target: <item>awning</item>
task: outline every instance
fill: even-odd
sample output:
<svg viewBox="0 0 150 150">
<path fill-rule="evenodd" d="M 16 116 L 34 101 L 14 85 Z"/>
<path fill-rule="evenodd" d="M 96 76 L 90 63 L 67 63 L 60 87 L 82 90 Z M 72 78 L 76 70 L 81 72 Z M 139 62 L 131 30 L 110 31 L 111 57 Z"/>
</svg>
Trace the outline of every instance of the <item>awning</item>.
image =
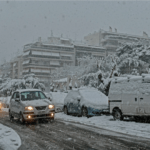
<svg viewBox="0 0 150 150">
<path fill-rule="evenodd" d="M 23 55 L 23 56 L 28 55 L 29 55 L 30 51 L 26 51 L 28 52 L 24 52 Z"/>
<path fill-rule="evenodd" d="M 60 66 L 60 65 L 59 61 L 50 61 L 50 65 L 53 65 Z"/>
<path fill-rule="evenodd" d="M 27 70 L 23 70 L 23 72 L 29 72 L 29 69 L 25 69 Z"/>
<path fill-rule="evenodd" d="M 37 73 L 35 72 L 40 73 L 50 73 L 50 70 L 37 69 L 31 69 L 31 72 L 34 72 Z"/>
<path fill-rule="evenodd" d="M 24 60 L 22 64 L 27 64 L 31 61 L 29 60 L 25 60 L 25 62 Z"/>
<path fill-rule="evenodd" d="M 45 52 L 41 51 L 43 52 L 39 51 L 32 51 L 32 55 L 36 55 L 47 56 L 52 56 L 59 57 L 60 56 L 59 53 L 47 52 Z"/>
<path fill-rule="evenodd" d="M 72 57 L 72 55 L 70 54 L 61 54 L 61 56 Z"/>
</svg>

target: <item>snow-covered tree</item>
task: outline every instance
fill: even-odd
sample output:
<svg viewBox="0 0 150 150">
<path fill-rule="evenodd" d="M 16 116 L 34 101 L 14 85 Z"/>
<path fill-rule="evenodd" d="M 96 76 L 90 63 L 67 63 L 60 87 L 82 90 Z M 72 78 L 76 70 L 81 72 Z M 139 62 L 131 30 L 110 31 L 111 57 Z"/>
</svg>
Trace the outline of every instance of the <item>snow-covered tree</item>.
<svg viewBox="0 0 150 150">
<path fill-rule="evenodd" d="M 25 89 L 29 88 L 40 89 L 43 91 L 45 90 L 45 88 L 44 84 L 40 83 L 38 79 L 38 78 L 35 77 L 34 74 L 30 74 L 23 77 L 25 78 L 22 79 L 11 79 L 9 78 L 5 79 L 3 83 L 1 84 L 0 85 L 0 93 L 6 95 L 6 97 L 9 92 L 10 94 L 14 91 L 18 89 Z"/>
<path fill-rule="evenodd" d="M 133 69 L 137 69 L 139 73 L 146 72 L 146 68 L 150 62 L 150 47 L 137 43 L 131 43 L 133 44 L 129 43 L 131 44 L 127 43 L 129 44 L 125 44 L 121 46 L 121 47 L 117 49 L 116 53 L 117 59 L 117 63 L 119 70 L 122 74 L 131 74 Z"/>
</svg>

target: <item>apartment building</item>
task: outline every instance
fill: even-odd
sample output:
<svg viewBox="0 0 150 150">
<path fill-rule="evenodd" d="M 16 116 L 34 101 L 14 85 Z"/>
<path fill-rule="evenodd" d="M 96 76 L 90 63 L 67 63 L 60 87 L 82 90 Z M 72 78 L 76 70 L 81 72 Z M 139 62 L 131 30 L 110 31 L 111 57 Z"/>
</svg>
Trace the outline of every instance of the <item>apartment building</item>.
<svg viewBox="0 0 150 150">
<path fill-rule="evenodd" d="M 95 30 L 95 32 L 84 37 L 84 39 L 88 45 L 96 46 L 100 46 L 106 48 L 107 52 L 107 54 L 114 54 L 117 48 L 123 43 L 128 43 L 139 42 L 139 41 L 147 45 L 149 45 L 150 43 L 150 38 L 149 38 L 147 33 L 145 32 L 144 31 L 142 36 L 126 34 L 124 33 L 118 33 L 116 28 L 113 33 L 111 26 L 110 28 L 109 26 L 109 31 L 106 31 L 102 30 L 102 29 L 97 32 Z"/>
<path fill-rule="evenodd" d="M 27 74 L 32 73 L 42 81 L 45 82 L 50 81 L 51 77 L 51 75 L 56 68 L 65 66 L 66 65 L 73 66 L 78 65 L 77 58 L 81 57 L 85 55 L 91 55 L 97 57 L 103 57 L 107 54 L 105 48 L 98 47 L 92 46 L 87 46 L 82 44 L 80 45 L 76 43 L 75 43 L 69 39 L 60 38 L 56 37 L 49 37 L 47 41 L 46 42 L 42 42 L 40 37 L 37 42 L 25 45 L 24 47 L 23 54 L 23 61 L 22 63 L 23 67 L 23 71 L 22 75 L 26 75 Z"/>
<path fill-rule="evenodd" d="M 23 59 L 22 55 L 15 57 L 14 59 L 10 61 L 10 78 L 15 79 L 20 79 L 24 76 L 22 76 L 23 74 L 22 73 L 23 69 L 22 62 L 23 64 Z"/>
<path fill-rule="evenodd" d="M 59 39 L 54 38 L 49 40 L 54 40 L 56 41 L 42 42 L 41 41 L 40 37 L 37 43 L 28 44 L 24 46 L 23 55 L 23 75 L 25 75 L 31 73 L 36 74 L 34 75 L 40 79 L 40 81 L 44 82 L 50 80 L 50 76 L 51 74 L 56 68 L 65 66 L 66 65 L 74 65 L 75 61 L 74 60 L 74 49 L 72 45 L 64 45 L 60 43 L 59 43 Z M 58 43 L 56 44 L 53 43 L 57 41 Z M 66 40 L 61 40 L 64 41 Z"/>
</svg>

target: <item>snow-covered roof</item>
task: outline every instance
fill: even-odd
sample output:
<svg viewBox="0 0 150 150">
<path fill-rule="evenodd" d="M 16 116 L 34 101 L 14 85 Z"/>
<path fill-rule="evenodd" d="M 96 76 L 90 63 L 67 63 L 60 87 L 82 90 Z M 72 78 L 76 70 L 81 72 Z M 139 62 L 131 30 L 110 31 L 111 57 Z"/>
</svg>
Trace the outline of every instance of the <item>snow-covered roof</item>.
<svg viewBox="0 0 150 150">
<path fill-rule="evenodd" d="M 141 76 L 128 75 L 127 77 L 114 77 L 116 78 L 112 79 L 112 82 L 118 82 L 116 83 L 120 82 L 127 81 L 127 80 L 134 81 L 142 80 L 143 77 L 145 81 L 146 82 L 150 82 L 150 74 L 144 74 Z"/>
<path fill-rule="evenodd" d="M 90 107 L 90 104 L 95 105 L 106 105 L 107 107 L 108 103 L 108 99 L 104 94 L 99 91 L 97 91 L 99 90 L 91 87 L 81 87 L 83 88 L 79 88 L 79 91 L 83 97 L 86 102 L 86 106 L 88 102 Z"/>
<path fill-rule="evenodd" d="M 34 91 L 42 91 L 38 89 L 19 89 L 15 91 L 20 92 Z"/>
</svg>

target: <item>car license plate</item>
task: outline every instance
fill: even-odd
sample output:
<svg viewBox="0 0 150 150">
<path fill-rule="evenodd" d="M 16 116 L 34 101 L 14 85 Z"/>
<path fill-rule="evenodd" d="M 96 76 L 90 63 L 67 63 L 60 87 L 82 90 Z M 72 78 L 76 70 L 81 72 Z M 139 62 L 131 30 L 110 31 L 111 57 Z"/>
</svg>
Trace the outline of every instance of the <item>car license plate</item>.
<svg viewBox="0 0 150 150">
<path fill-rule="evenodd" d="M 38 111 L 38 114 L 45 114 L 45 111 Z"/>
</svg>

